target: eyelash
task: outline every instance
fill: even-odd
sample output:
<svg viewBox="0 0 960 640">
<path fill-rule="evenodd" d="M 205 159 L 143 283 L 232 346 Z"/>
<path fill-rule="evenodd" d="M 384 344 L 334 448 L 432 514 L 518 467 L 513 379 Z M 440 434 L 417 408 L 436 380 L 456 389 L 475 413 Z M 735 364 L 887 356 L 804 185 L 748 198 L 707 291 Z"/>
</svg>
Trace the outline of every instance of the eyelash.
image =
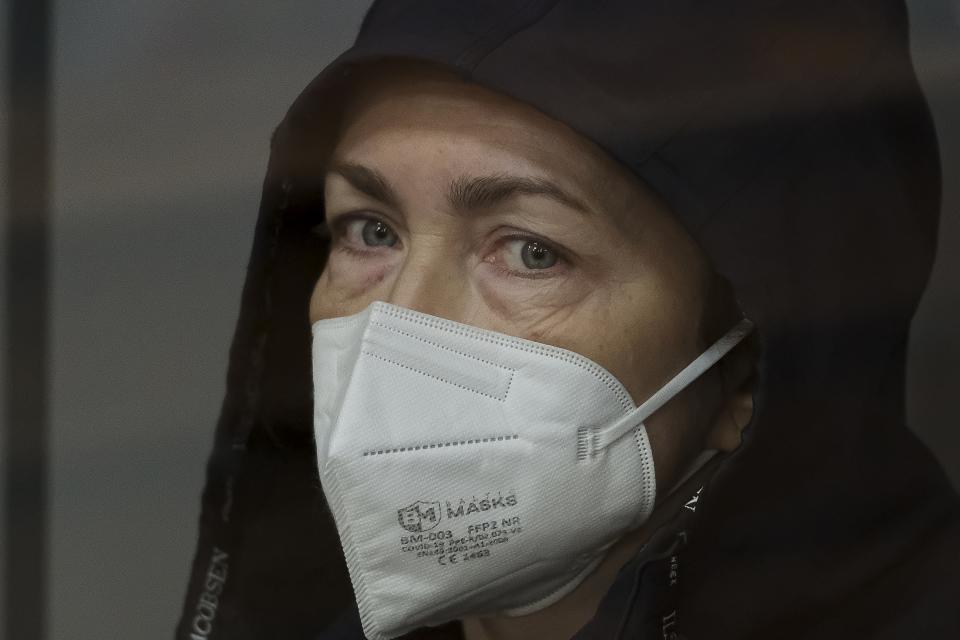
<svg viewBox="0 0 960 640">
<path fill-rule="evenodd" d="M 500 250 L 508 243 L 514 241 L 537 242 L 544 244 L 557 255 L 557 265 L 548 269 L 520 271 L 507 268 L 502 265 L 502 260 L 493 266 L 503 274 L 528 280 L 537 280 L 555 277 L 557 271 L 569 265 L 568 251 L 556 243 L 541 236 L 526 232 L 516 232 L 497 238 L 494 244 L 495 249 Z M 332 246 L 354 257 L 364 258 L 375 252 L 375 249 L 358 249 L 343 242 L 349 224 L 358 220 L 380 222 L 394 229 L 395 225 L 390 221 L 378 216 L 356 213 L 351 213 L 338 216 L 333 221 L 327 220 L 320 226 L 325 228 L 330 237 Z"/>
</svg>

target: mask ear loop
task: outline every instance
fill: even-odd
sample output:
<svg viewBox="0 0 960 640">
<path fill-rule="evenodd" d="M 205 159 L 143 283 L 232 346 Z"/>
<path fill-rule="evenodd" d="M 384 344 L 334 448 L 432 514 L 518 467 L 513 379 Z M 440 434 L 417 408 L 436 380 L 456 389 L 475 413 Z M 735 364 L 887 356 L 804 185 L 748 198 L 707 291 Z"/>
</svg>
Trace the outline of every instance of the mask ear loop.
<svg viewBox="0 0 960 640">
<path fill-rule="evenodd" d="M 596 456 L 609 446 L 641 425 L 644 421 L 708 370 L 745 338 L 754 329 L 754 323 L 748 319 L 743 319 L 726 334 L 718 340 L 656 392 L 646 401 L 607 427 L 579 427 L 577 437 L 577 459 L 582 460 Z"/>
</svg>

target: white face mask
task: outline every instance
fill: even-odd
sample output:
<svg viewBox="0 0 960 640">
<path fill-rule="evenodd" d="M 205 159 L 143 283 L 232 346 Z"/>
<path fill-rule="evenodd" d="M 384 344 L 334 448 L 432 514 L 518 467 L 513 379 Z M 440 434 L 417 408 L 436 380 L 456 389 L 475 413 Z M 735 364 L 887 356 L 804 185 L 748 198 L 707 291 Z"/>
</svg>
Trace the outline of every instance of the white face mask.
<svg viewBox="0 0 960 640">
<path fill-rule="evenodd" d="M 314 419 L 320 480 L 338 528 L 365 635 L 372 640 L 394 638 L 420 626 L 438 624 L 466 616 L 497 612 L 521 615 L 546 607 L 573 590 L 597 566 L 613 543 L 649 518 L 656 496 L 656 480 L 644 420 L 747 336 L 753 325 L 745 319 L 640 407 L 636 407 L 621 383 L 597 363 L 570 351 L 466 325 L 377 301 L 358 315 L 317 321 L 313 326 Z"/>
</svg>

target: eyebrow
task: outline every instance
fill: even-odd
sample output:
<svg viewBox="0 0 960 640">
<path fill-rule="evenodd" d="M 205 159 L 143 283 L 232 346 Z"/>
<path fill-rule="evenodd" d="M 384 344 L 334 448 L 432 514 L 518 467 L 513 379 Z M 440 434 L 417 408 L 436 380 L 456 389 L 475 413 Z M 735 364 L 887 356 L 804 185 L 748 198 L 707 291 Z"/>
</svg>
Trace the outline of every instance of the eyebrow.
<svg viewBox="0 0 960 640">
<path fill-rule="evenodd" d="M 481 176 L 460 176 L 451 183 L 447 193 L 448 204 L 455 210 L 464 212 L 498 205 L 518 195 L 531 195 L 549 198 L 584 215 L 591 215 L 593 211 L 580 200 L 545 178 L 530 176 L 517 176 L 505 174 L 494 174 Z M 395 190 L 381 173 L 372 168 L 352 163 L 338 162 L 330 165 L 327 173 L 334 173 L 344 178 L 357 190 L 398 210 L 400 200 Z"/>
</svg>

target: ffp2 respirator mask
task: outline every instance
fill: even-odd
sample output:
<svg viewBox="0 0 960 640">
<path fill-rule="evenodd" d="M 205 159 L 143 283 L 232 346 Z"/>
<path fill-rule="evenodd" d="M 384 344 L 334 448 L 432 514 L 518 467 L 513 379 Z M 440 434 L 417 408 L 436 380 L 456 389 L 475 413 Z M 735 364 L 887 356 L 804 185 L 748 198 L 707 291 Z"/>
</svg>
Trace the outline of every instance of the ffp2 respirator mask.
<svg viewBox="0 0 960 640">
<path fill-rule="evenodd" d="M 382 302 L 375 302 L 357 315 L 321 320 L 313 324 L 314 419 L 320 480 L 338 529 L 365 634 L 372 640 L 392 638 L 416 628 L 471 615 L 499 612 L 525 614 L 548 606 L 574 589 L 597 566 L 613 543 L 649 518 L 657 494 L 653 460 L 643 421 L 747 336 L 753 325 L 745 319 L 638 408 L 620 382 L 600 365 L 571 351 L 447 320 Z"/>
</svg>

